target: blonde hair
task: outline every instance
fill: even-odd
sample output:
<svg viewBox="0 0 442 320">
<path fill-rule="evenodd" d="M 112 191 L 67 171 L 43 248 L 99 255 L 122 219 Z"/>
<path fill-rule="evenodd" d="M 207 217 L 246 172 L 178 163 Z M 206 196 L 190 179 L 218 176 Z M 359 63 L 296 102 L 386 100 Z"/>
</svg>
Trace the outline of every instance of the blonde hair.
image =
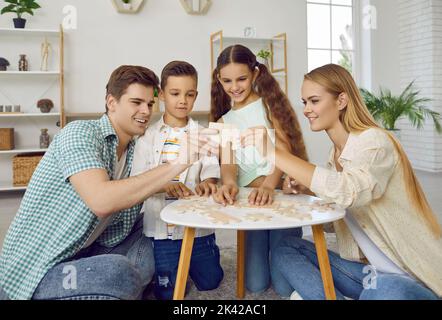
<svg viewBox="0 0 442 320">
<path fill-rule="evenodd" d="M 412 168 L 411 164 L 400 143 L 391 133 L 381 127 L 377 124 L 367 108 L 356 84 L 352 76 L 345 68 L 333 64 L 329 64 L 316 69 L 305 75 L 303 79 L 312 81 L 324 87 L 330 93 L 337 97 L 342 93 L 346 93 L 348 97 L 348 106 L 340 113 L 340 120 L 347 132 L 362 132 L 372 128 L 376 128 L 386 133 L 392 142 L 399 155 L 400 161 L 402 165 L 404 181 L 407 193 L 410 199 L 412 204 L 427 223 L 432 232 L 437 238 L 441 237 L 442 231 L 437 219 L 429 204 Z"/>
</svg>

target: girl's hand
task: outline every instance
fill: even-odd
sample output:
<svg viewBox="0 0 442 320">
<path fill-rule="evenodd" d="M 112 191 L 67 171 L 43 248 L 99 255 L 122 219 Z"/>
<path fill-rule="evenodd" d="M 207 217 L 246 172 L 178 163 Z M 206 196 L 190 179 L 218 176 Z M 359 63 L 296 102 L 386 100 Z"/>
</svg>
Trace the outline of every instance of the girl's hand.
<svg viewBox="0 0 442 320">
<path fill-rule="evenodd" d="M 256 188 L 250 193 L 248 198 L 249 202 L 250 205 L 254 205 L 261 206 L 270 205 L 273 203 L 274 193 L 274 188 L 264 186 L 260 186 L 262 187 Z"/>
<path fill-rule="evenodd" d="M 303 194 L 308 193 L 308 189 L 304 186 L 300 184 L 293 178 L 289 176 L 287 176 L 283 184 L 283 193 L 286 194 Z"/>
<path fill-rule="evenodd" d="M 233 184 L 226 184 L 221 186 L 213 196 L 214 201 L 225 206 L 228 204 L 233 205 L 237 195 L 239 191 L 239 189 L 237 185 L 232 183 Z"/>
<path fill-rule="evenodd" d="M 212 194 L 213 195 L 217 193 L 217 183 L 216 179 L 207 179 L 205 180 L 196 186 L 195 191 L 198 194 L 196 195 L 208 197 Z"/>
<path fill-rule="evenodd" d="M 244 147 L 251 146 L 255 146 L 258 151 L 265 159 L 275 154 L 274 153 L 275 147 L 267 132 L 267 128 L 263 126 L 259 126 L 257 127 L 249 128 L 241 134 L 241 146 Z"/>
<path fill-rule="evenodd" d="M 194 194 L 187 186 L 180 182 L 178 183 L 169 183 L 164 187 L 165 191 L 169 197 L 181 198 L 188 197 L 194 195 Z"/>
</svg>

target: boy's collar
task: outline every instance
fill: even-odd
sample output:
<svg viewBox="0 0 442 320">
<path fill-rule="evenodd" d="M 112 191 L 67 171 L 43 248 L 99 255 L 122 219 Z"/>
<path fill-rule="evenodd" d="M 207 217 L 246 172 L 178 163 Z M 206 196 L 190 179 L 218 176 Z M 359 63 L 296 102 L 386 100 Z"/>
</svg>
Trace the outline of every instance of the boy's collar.
<svg viewBox="0 0 442 320">
<path fill-rule="evenodd" d="M 159 130 L 161 130 L 167 127 L 169 127 L 164 121 L 164 113 L 157 122 L 156 124 L 156 128 Z M 187 125 L 189 128 L 193 128 L 196 127 L 196 124 L 194 120 L 189 116 L 188 117 L 188 121 Z"/>
</svg>

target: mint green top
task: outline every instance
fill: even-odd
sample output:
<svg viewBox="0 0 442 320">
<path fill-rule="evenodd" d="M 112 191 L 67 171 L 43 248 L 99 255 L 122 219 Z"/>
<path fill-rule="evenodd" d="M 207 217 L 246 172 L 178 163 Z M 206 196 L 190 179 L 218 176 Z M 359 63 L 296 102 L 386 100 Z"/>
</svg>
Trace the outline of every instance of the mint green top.
<svg viewBox="0 0 442 320">
<path fill-rule="evenodd" d="M 235 158 L 238 165 L 238 178 L 237 182 L 239 187 L 243 187 L 247 186 L 257 178 L 261 176 L 267 176 L 273 172 L 271 164 L 264 160 L 254 146 L 245 148 L 238 148 L 235 152 Z M 271 127 L 268 121 L 262 99 L 261 98 L 240 109 L 236 110 L 231 110 L 222 117 L 224 123 L 233 125 L 236 128 L 242 131 L 252 127 L 260 126 L 264 126 L 270 129 Z M 269 133 L 273 133 L 270 130 Z"/>
</svg>

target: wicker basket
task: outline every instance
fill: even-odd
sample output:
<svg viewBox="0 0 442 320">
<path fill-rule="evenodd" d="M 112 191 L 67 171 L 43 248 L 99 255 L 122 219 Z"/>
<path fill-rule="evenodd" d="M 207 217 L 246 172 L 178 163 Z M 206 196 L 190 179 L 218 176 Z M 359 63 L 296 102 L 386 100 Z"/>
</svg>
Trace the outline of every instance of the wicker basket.
<svg viewBox="0 0 442 320">
<path fill-rule="evenodd" d="M 31 154 L 23 154 L 17 155 L 13 157 L 13 185 L 17 187 L 23 186 L 27 186 L 31 178 L 33 173 L 38 165 L 44 154 L 42 153 L 33 153 Z"/>
<path fill-rule="evenodd" d="M 14 149 L 14 128 L 0 128 L 0 150 L 10 150 Z"/>
</svg>

